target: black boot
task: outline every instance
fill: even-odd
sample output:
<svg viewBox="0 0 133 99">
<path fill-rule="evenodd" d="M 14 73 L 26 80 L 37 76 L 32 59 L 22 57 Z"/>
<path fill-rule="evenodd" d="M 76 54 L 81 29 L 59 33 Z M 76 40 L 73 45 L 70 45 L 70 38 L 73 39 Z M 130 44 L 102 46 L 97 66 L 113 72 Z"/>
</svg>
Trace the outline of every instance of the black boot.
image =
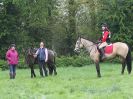
<svg viewBox="0 0 133 99">
<path fill-rule="evenodd" d="M 102 48 L 100 49 L 102 56 L 102 60 L 106 59 L 105 58 L 104 48 Z"/>
<path fill-rule="evenodd" d="M 13 74 L 13 79 L 15 79 L 16 73 Z"/>
<path fill-rule="evenodd" d="M 10 73 L 10 79 L 13 79 L 13 75 L 14 74 Z"/>
</svg>

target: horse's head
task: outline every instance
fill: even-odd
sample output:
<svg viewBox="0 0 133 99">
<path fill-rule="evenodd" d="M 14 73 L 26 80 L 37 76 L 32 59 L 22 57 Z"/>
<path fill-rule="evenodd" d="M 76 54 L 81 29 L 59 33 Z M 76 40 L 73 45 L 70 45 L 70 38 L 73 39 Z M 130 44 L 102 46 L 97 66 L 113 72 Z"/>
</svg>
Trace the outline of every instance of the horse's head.
<svg viewBox="0 0 133 99">
<path fill-rule="evenodd" d="M 76 42 L 74 51 L 79 53 L 81 48 L 83 47 L 83 45 L 81 41 L 81 37 L 80 36 Z"/>
<path fill-rule="evenodd" d="M 33 56 L 36 52 L 36 48 L 28 48 L 27 51 L 27 55 Z"/>
</svg>

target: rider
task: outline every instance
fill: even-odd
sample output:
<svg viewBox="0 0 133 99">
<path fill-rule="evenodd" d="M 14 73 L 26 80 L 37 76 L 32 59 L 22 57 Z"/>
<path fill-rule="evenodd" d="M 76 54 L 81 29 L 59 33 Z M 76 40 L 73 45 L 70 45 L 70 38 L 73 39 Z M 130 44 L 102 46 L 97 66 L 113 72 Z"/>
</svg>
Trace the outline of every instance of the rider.
<svg viewBox="0 0 133 99">
<path fill-rule="evenodd" d="M 99 46 L 100 51 L 102 55 L 102 60 L 105 59 L 104 49 L 110 42 L 111 34 L 108 28 L 106 23 L 103 23 L 102 26 L 102 31 L 103 31 L 101 39 L 100 38 L 101 44 Z"/>
</svg>

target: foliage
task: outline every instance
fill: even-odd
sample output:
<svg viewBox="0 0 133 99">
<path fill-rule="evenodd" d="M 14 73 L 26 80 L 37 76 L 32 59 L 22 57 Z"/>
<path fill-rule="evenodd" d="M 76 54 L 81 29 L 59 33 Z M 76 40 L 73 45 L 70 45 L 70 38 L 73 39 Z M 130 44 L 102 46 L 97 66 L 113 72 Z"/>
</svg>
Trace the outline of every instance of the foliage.
<svg viewBox="0 0 133 99">
<path fill-rule="evenodd" d="M 84 66 L 93 64 L 93 62 L 90 58 L 89 56 L 84 56 L 80 55 L 78 56 L 76 55 L 71 57 L 69 56 L 65 57 L 67 56 L 61 56 L 56 58 L 56 65 L 57 69 L 59 67 L 84 67 Z M 25 62 L 24 58 L 22 58 L 19 60 L 19 64 L 17 66 L 18 69 L 25 69 L 29 68 L 27 64 Z M 8 69 L 8 65 L 6 61 L 2 60 L 0 60 L 0 68 L 3 70 L 7 70 Z M 116 58 L 111 60 L 109 60 L 103 63 L 117 63 L 121 64 L 121 58 L 119 57 Z M 37 63 L 35 66 L 34 64 L 34 68 L 39 68 Z M 133 55 L 132 56 L 133 58 Z"/>
<path fill-rule="evenodd" d="M 128 43 L 132 48 L 133 38 L 133 32 L 132 34 L 133 28 L 132 29 L 133 23 L 133 13 L 132 15 L 133 9 L 133 1 L 131 0 L 1 0 L 0 2 L 0 54 L 0 58 L 4 59 L 5 58 L 5 54 L 8 48 L 11 43 L 16 43 L 18 51 L 22 53 L 23 48 L 25 48 L 33 46 L 38 47 L 40 41 L 45 41 L 46 47 L 47 47 L 54 50 L 58 53 L 59 57 L 61 55 L 70 56 L 75 55 L 73 51 L 75 42 L 78 37 L 78 36 L 82 36 L 92 41 L 96 41 L 101 35 L 101 23 L 105 22 L 108 23 L 110 31 L 112 32 L 112 41 L 114 42 L 119 41 Z M 3 4 L 2 6 L 1 4 L 2 2 Z"/>
<path fill-rule="evenodd" d="M 8 65 L 6 61 L 2 60 L 0 60 L 0 67 L 2 70 L 6 70 L 8 67 Z"/>
<path fill-rule="evenodd" d="M 59 57 L 61 58 L 57 58 L 56 62 L 57 60 L 56 66 L 59 67 L 68 67 L 69 66 L 80 67 L 92 64 L 92 62 L 89 57 L 87 57 L 75 56 L 71 57 L 67 56 L 69 57 L 63 56 Z"/>
<path fill-rule="evenodd" d="M 133 35 L 132 30 L 133 32 L 133 28 L 131 28 L 133 25 L 133 13 L 132 15 L 133 7 L 132 9 L 133 1 L 131 0 L 110 0 L 112 1 L 106 0 L 101 0 L 103 7 L 101 9 L 101 15 L 100 13 L 98 14 L 102 17 L 99 17 L 99 20 L 102 22 L 106 22 L 108 23 L 110 28 L 113 35 L 112 37 L 112 41 L 119 42 L 117 41 L 125 42 L 132 46 L 133 41 L 132 39 Z"/>
<path fill-rule="evenodd" d="M 19 65 L 18 63 L 17 68 L 22 69 L 29 68 L 25 63 L 23 58 L 19 60 Z M 7 62 L 8 61 L 0 60 L 0 67 L 3 71 L 4 70 L 8 69 L 8 65 L 9 66 Z"/>
</svg>

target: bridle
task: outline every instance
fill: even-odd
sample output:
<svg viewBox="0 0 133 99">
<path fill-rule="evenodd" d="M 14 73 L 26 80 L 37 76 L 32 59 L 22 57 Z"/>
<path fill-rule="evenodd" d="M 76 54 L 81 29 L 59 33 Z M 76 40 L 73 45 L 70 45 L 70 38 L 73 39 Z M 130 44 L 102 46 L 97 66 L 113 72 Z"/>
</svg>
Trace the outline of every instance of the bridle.
<svg viewBox="0 0 133 99">
<path fill-rule="evenodd" d="M 30 56 L 33 56 L 34 54 L 33 50 L 30 48 L 28 49 L 28 53 L 26 53 Z"/>
</svg>

